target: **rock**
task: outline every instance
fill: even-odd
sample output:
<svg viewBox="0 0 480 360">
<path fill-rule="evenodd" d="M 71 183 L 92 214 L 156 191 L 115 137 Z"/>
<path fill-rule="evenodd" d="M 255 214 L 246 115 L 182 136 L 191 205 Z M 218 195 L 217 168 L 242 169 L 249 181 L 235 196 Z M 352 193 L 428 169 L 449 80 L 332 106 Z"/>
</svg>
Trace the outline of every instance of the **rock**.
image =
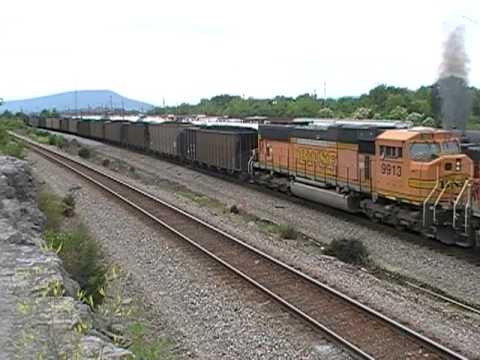
<svg viewBox="0 0 480 360">
<path fill-rule="evenodd" d="M 41 233 L 46 219 L 38 208 L 36 201 L 36 191 L 30 171 L 26 163 L 11 157 L 0 157 L 0 350 L 1 358 L 43 359 L 58 358 L 105 359 L 127 359 L 132 353 L 114 345 L 108 337 L 102 338 L 93 336 L 94 315 L 86 305 L 74 299 L 79 287 L 63 268 L 62 262 L 55 252 L 43 250 L 44 243 Z"/>
</svg>

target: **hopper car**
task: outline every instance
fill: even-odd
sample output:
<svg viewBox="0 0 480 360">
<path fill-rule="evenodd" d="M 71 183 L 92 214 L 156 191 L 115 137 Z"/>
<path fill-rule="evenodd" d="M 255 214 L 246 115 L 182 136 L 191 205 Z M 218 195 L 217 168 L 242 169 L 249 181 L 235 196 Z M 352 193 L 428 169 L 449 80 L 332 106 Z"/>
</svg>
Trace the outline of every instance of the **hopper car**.
<svg viewBox="0 0 480 360">
<path fill-rule="evenodd" d="M 258 131 L 250 128 L 195 126 L 183 123 L 146 124 L 119 121 L 103 122 L 104 139 L 93 134 L 90 121 L 69 120 L 68 132 L 82 136 L 99 139 L 111 143 L 240 176 L 249 176 L 252 181 L 277 190 L 353 213 L 362 213 L 375 222 L 390 224 L 401 230 L 406 229 L 418 232 L 447 244 L 453 244 L 465 247 L 480 247 L 480 222 L 478 169 L 480 162 L 480 148 L 472 146 L 462 152 L 460 137 L 451 131 L 428 128 L 400 128 L 394 125 L 356 122 L 324 125 L 272 124 L 260 125 Z M 54 130 L 52 122 L 38 121 L 30 125 Z M 73 121 L 77 121 L 76 130 L 69 123 Z"/>
</svg>

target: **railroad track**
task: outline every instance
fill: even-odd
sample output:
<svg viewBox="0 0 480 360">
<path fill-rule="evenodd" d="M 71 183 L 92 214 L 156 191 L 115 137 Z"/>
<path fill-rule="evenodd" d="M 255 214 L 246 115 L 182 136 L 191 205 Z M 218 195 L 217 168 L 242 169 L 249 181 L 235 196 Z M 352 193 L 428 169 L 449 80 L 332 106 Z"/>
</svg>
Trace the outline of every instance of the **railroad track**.
<svg viewBox="0 0 480 360">
<path fill-rule="evenodd" d="M 326 285 L 281 262 L 203 221 L 147 193 L 109 175 L 21 136 L 11 133 L 19 140 L 25 143 L 30 149 L 76 173 L 121 200 L 170 231 L 274 299 L 294 313 L 341 345 L 356 358 L 365 359 L 466 359 L 462 355 L 391 319 Z"/>
</svg>

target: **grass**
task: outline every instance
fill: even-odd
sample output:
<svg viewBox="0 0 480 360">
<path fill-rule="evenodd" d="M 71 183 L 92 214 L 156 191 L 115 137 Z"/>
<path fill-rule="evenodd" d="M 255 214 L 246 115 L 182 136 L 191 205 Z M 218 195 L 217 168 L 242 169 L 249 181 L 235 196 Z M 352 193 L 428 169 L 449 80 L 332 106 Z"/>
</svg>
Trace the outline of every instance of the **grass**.
<svg viewBox="0 0 480 360">
<path fill-rule="evenodd" d="M 64 263 L 64 266 L 67 271 L 79 284 L 82 290 L 86 292 L 87 297 L 92 297 L 94 304 L 101 304 L 103 300 L 103 292 L 106 282 L 106 269 L 103 265 L 103 257 L 98 246 L 96 241 L 90 235 L 84 226 L 79 226 L 71 231 L 60 232 L 52 231 L 46 231 L 44 237 L 49 247 L 57 250 Z"/>
<path fill-rule="evenodd" d="M 176 191 L 176 195 L 182 197 L 191 201 L 195 203 L 201 207 L 206 207 L 211 209 L 218 210 L 225 212 L 226 208 L 224 204 L 217 200 L 201 194 L 191 191 L 186 188 L 182 188 L 181 190 Z"/>
<path fill-rule="evenodd" d="M 47 244 L 47 248 L 57 251 L 58 255 L 62 258 L 65 268 L 86 293 L 87 297 L 91 296 L 95 304 L 101 303 L 103 299 L 102 290 L 104 288 L 106 280 L 106 269 L 103 265 L 104 260 L 96 241 L 89 234 L 84 226 L 78 225 L 71 230 L 65 231 L 61 229 L 65 216 L 71 216 L 75 205 L 73 196 L 69 195 L 63 198 L 51 193 L 43 191 L 39 195 L 38 201 L 40 210 L 45 214 L 47 221 L 44 234 L 44 238 Z"/>
<path fill-rule="evenodd" d="M 38 204 L 41 211 L 43 212 L 47 219 L 46 228 L 47 231 L 59 231 L 63 220 L 65 208 L 62 198 L 50 192 L 42 191 L 38 197 Z"/>
<path fill-rule="evenodd" d="M 10 130 L 20 129 L 25 128 L 24 122 L 19 119 L 10 119 L 0 118 L 0 154 L 15 157 L 20 159 L 24 159 L 24 149 L 23 145 L 14 140 L 8 133 L 9 129 Z"/>
<path fill-rule="evenodd" d="M 129 349 L 134 354 L 136 359 L 147 360 L 163 360 L 172 359 L 169 349 L 171 346 L 169 342 L 163 339 L 158 339 L 151 341 L 147 339 L 147 329 L 143 324 L 136 322 L 129 326 L 128 331 L 128 335 L 132 342 L 132 343 Z"/>
</svg>

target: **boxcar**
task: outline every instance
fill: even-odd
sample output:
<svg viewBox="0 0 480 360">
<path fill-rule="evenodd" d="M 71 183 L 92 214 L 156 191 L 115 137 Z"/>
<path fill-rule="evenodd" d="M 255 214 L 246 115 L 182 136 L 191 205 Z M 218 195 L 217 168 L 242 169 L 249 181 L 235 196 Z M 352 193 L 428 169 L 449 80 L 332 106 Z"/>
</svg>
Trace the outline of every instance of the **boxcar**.
<svg viewBox="0 0 480 360">
<path fill-rule="evenodd" d="M 29 125 L 32 127 L 36 127 L 35 128 L 39 127 L 40 121 L 40 119 L 36 117 L 30 117 L 29 121 Z"/>
<path fill-rule="evenodd" d="M 53 118 L 46 118 L 45 121 L 45 127 L 48 129 L 53 129 Z"/>
<path fill-rule="evenodd" d="M 128 126 L 128 122 L 122 121 L 113 121 L 111 122 L 105 123 L 105 140 L 117 144 L 122 144 L 122 145 L 126 144 L 126 127 Z"/>
<path fill-rule="evenodd" d="M 45 118 L 41 118 L 39 119 L 39 123 L 38 127 L 42 128 L 46 128 L 47 127 L 46 120 Z"/>
<path fill-rule="evenodd" d="M 61 129 L 60 126 L 60 118 L 52 118 L 51 121 L 51 128 L 55 130 L 59 130 Z"/>
<path fill-rule="evenodd" d="M 149 131 L 148 124 L 143 122 L 132 122 L 125 126 L 126 140 L 126 144 L 127 146 L 135 149 L 142 150 L 148 149 L 149 143 Z"/>
<path fill-rule="evenodd" d="M 77 134 L 80 136 L 87 137 L 91 137 L 91 120 L 80 120 L 77 125 Z"/>
<path fill-rule="evenodd" d="M 71 133 L 76 134 L 78 133 L 78 124 L 80 120 L 79 119 L 75 119 L 71 118 L 68 122 L 68 129 L 67 131 Z"/>
<path fill-rule="evenodd" d="M 149 150 L 155 153 L 171 157 L 184 157 L 185 151 L 185 129 L 190 126 L 189 124 L 173 123 L 165 123 L 161 124 L 148 124 L 150 138 L 149 145 Z"/>
<path fill-rule="evenodd" d="M 63 118 L 61 119 L 60 120 L 60 130 L 64 132 L 66 132 L 68 131 L 69 123 L 69 119 L 67 118 Z"/>
<path fill-rule="evenodd" d="M 96 121 L 91 121 L 90 126 L 90 136 L 95 139 L 103 140 L 105 137 L 105 121 L 101 120 L 94 120 Z"/>
<path fill-rule="evenodd" d="M 186 144 L 186 157 L 198 163 L 230 172 L 248 172 L 248 162 L 252 155 L 252 151 L 257 147 L 257 131 L 253 129 L 229 127 L 203 127 L 199 128 L 191 128 L 187 129 L 185 138 Z"/>
</svg>

